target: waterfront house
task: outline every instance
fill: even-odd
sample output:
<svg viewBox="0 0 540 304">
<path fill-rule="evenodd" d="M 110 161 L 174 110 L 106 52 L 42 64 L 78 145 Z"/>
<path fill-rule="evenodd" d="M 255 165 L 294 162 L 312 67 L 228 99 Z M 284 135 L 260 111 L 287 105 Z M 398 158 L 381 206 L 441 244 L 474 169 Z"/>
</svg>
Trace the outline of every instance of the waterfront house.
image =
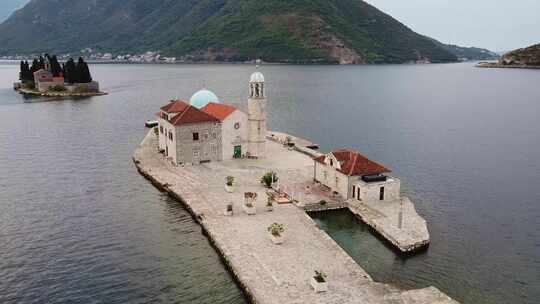
<svg viewBox="0 0 540 304">
<path fill-rule="evenodd" d="M 338 195 L 345 199 L 363 201 L 391 201 L 400 199 L 400 180 L 387 174 L 392 170 L 368 158 L 356 151 L 345 149 L 340 149 L 318 157 L 314 158 L 314 180 L 329 188 L 336 195 Z"/>
</svg>

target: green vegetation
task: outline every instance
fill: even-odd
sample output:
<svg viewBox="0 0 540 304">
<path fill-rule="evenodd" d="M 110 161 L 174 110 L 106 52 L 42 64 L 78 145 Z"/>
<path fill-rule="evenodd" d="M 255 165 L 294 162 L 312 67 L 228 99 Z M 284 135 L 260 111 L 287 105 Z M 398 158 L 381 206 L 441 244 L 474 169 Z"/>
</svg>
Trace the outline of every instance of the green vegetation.
<svg viewBox="0 0 540 304">
<path fill-rule="evenodd" d="M 267 229 L 272 235 L 276 237 L 280 237 L 285 231 L 285 226 L 282 224 L 274 223 L 267 228 Z"/>
<path fill-rule="evenodd" d="M 317 282 L 322 283 L 326 282 L 327 276 L 324 272 L 320 271 L 315 271 L 315 275 L 314 277 Z"/>
<path fill-rule="evenodd" d="M 60 85 L 54 85 L 56 86 L 52 86 L 48 88 L 48 91 L 55 92 L 64 92 L 68 90 L 64 87 L 66 86 Z"/>
<path fill-rule="evenodd" d="M 260 182 L 268 188 L 272 188 L 271 187 L 273 183 L 278 181 L 278 178 L 276 173 L 274 172 L 267 172 L 266 174 L 262 176 Z"/>
<path fill-rule="evenodd" d="M 536 44 L 529 47 L 516 50 L 510 52 L 506 54 L 501 58 L 500 63 L 503 65 L 512 65 L 535 66 L 540 66 L 540 44 Z"/>
<path fill-rule="evenodd" d="M 45 54 L 45 55 L 34 59 L 31 66 L 29 65 L 28 61 L 20 61 L 20 67 L 19 78 L 23 83 L 34 82 L 34 73 L 42 69 L 46 69 L 51 73 L 53 77 L 64 77 L 67 83 L 89 83 L 93 81 L 87 64 L 80 56 L 76 65 L 74 61 L 71 57 L 64 65 L 60 65 L 56 55 Z"/>
<path fill-rule="evenodd" d="M 137 0 L 116 1 L 112 0 L 92 1 L 82 0 L 64 1 L 43 0 L 31 2 L 15 15 L 0 26 L 0 54 L 51 52 L 79 52 L 86 47 L 98 51 L 130 53 L 159 49 L 164 54 L 194 60 L 225 61 L 241 61 L 261 58 L 265 61 L 276 62 L 310 63 L 315 62 L 401 63 L 428 59 L 432 62 L 452 62 L 457 60 L 456 56 L 429 38 L 419 35 L 388 15 L 363 1 L 353 0 L 293 0 L 289 1 L 221 0 L 180 1 L 158 0 L 148 2 Z"/>
</svg>

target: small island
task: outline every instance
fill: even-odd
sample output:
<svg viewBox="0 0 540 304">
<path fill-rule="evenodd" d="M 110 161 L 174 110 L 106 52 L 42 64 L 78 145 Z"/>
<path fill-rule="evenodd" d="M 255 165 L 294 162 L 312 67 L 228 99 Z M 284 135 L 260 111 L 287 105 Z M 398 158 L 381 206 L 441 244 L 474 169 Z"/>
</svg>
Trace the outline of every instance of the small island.
<svg viewBox="0 0 540 304">
<path fill-rule="evenodd" d="M 498 62 L 480 62 L 476 67 L 489 68 L 510 68 L 533 69 L 540 69 L 540 44 L 536 44 L 529 47 L 515 50 L 507 53 L 500 58 Z"/>
<path fill-rule="evenodd" d="M 29 95 L 55 97 L 84 97 L 106 95 L 106 93 L 100 91 L 98 82 L 93 80 L 87 64 L 81 56 L 76 63 L 72 58 L 60 65 L 56 55 L 46 54 L 34 59 L 31 65 L 26 61 L 21 61 L 20 64 L 19 82 L 14 84 L 14 89 L 24 95 Z"/>
</svg>

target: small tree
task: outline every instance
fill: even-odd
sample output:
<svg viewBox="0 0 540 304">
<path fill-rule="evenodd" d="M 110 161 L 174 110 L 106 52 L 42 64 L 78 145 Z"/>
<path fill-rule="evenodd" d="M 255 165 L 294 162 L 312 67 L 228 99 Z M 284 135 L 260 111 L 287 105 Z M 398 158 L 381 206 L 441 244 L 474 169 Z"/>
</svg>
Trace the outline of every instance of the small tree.
<svg viewBox="0 0 540 304">
<path fill-rule="evenodd" d="M 322 283 L 326 282 L 327 276 L 324 272 L 315 270 L 315 275 L 314 277 L 317 282 Z"/>
<path fill-rule="evenodd" d="M 271 188 L 271 187 L 273 183 L 278 181 L 278 178 L 276 173 L 271 171 L 272 172 L 267 172 L 266 174 L 262 176 L 261 181 L 261 183 L 265 185 L 267 188 Z"/>
<path fill-rule="evenodd" d="M 235 179 L 233 176 L 227 176 L 226 179 L 226 184 L 227 186 L 231 186 L 232 187 L 234 183 Z"/>
<path fill-rule="evenodd" d="M 276 223 L 274 223 L 268 227 L 267 230 L 275 237 L 280 237 L 283 232 L 284 234 L 285 230 L 285 225 Z"/>
</svg>

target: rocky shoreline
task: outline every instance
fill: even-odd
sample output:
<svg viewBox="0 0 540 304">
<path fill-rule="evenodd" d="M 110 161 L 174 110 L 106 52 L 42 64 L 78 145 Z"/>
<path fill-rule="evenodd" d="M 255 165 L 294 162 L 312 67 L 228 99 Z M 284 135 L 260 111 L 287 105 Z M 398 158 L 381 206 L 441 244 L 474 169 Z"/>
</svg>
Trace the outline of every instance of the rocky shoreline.
<svg viewBox="0 0 540 304">
<path fill-rule="evenodd" d="M 498 68 L 517 69 L 540 69 L 540 66 L 522 65 L 509 65 L 492 62 L 481 62 L 476 65 L 476 67 L 483 68 Z"/>
<path fill-rule="evenodd" d="M 61 98 L 84 97 L 88 97 L 108 95 L 108 93 L 104 92 L 87 92 L 83 93 L 67 92 L 55 92 L 49 91 L 45 92 L 41 92 L 34 90 L 27 89 L 20 87 L 15 87 L 14 89 L 18 92 L 23 95 L 39 96 L 46 97 L 57 97 Z"/>
</svg>

